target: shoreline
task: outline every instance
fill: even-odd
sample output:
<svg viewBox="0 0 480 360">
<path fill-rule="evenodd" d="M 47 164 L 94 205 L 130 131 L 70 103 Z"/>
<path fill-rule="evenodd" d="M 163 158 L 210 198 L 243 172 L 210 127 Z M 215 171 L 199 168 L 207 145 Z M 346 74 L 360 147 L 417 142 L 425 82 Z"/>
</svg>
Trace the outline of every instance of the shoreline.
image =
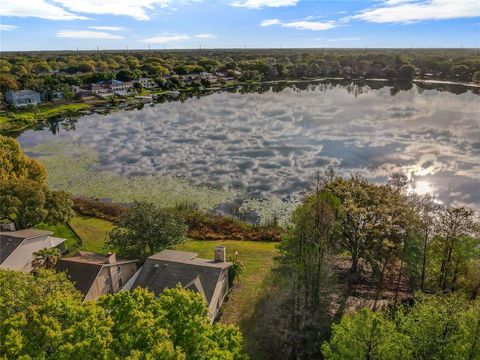
<svg viewBox="0 0 480 360">
<path fill-rule="evenodd" d="M 112 111 L 129 110 L 143 106 L 146 104 L 155 104 L 159 98 L 174 100 L 183 94 L 192 94 L 213 93 L 234 88 L 240 86 L 248 86 L 278 84 L 284 84 L 307 83 L 329 81 L 349 81 L 362 83 L 377 82 L 397 84 L 401 83 L 443 85 L 461 86 L 470 89 L 480 89 L 480 84 L 430 79 L 414 79 L 406 81 L 394 80 L 382 78 L 367 78 L 363 79 L 340 77 L 320 77 L 322 78 L 300 79 L 289 79 L 271 80 L 256 82 L 236 82 L 199 90 L 190 88 L 183 88 L 177 89 L 178 95 L 169 94 L 169 91 L 161 91 L 155 90 L 142 96 L 136 95 L 132 98 L 119 97 L 114 95 L 111 99 L 98 97 L 93 95 L 84 101 L 64 102 L 55 104 L 49 103 L 39 106 L 34 109 L 9 111 L 0 112 L 0 134 L 7 135 L 13 135 L 34 128 L 37 124 L 45 123 L 49 120 L 64 116 L 70 116 L 74 117 L 96 113 L 108 113 Z"/>
</svg>

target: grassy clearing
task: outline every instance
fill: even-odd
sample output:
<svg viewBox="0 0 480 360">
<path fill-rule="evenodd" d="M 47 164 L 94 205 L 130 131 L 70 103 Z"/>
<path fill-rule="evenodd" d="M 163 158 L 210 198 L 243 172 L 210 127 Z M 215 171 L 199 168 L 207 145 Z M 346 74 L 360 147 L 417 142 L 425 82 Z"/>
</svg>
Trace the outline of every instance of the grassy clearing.
<svg viewBox="0 0 480 360">
<path fill-rule="evenodd" d="M 83 241 L 79 249 L 82 250 L 100 253 L 106 253 L 110 250 L 105 247 L 106 234 L 112 229 L 113 225 L 111 222 L 96 218 L 80 216 L 76 216 L 70 221 L 70 225 L 75 231 L 81 239 Z"/>
<path fill-rule="evenodd" d="M 68 239 L 66 241 L 66 246 L 68 251 L 74 250 L 79 246 L 80 240 L 77 235 L 73 232 L 69 226 L 64 224 L 50 225 L 45 224 L 41 224 L 36 226 L 36 228 L 44 230 L 49 230 L 53 232 L 53 236 L 56 237 Z"/>
<path fill-rule="evenodd" d="M 40 105 L 37 109 L 19 110 L 11 111 L 0 115 L 0 131 L 16 131 L 21 130 L 33 125 L 38 121 L 42 121 L 51 117 L 60 115 L 66 113 L 76 112 L 90 107 L 90 105 L 83 103 L 72 103 L 68 104 L 52 104 Z"/>
</svg>

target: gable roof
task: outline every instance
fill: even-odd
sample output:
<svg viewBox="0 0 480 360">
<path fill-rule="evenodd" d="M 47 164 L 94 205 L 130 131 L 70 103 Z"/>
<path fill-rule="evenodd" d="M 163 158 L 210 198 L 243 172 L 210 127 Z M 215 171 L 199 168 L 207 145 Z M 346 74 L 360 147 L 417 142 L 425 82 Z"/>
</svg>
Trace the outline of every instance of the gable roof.
<svg viewBox="0 0 480 360">
<path fill-rule="evenodd" d="M 85 263 L 74 261 L 68 261 L 68 259 L 60 259 L 55 266 L 57 271 L 65 272 L 70 279 L 74 284 L 77 289 L 85 296 L 88 292 L 93 284 L 103 266 L 103 265 L 91 263 Z"/>
<path fill-rule="evenodd" d="M 221 272 L 229 267 L 233 263 L 225 262 L 218 262 L 211 260 L 198 258 L 196 253 L 176 251 L 172 250 L 165 250 L 157 254 L 151 256 L 146 260 L 142 269 L 134 285 L 134 288 L 143 287 L 148 289 L 158 295 L 165 289 L 170 288 L 174 288 L 179 282 L 182 287 L 190 289 L 200 293 L 209 305 L 212 298 L 220 276 Z"/>
<path fill-rule="evenodd" d="M 106 263 L 106 256 L 102 254 L 82 251 L 78 251 L 76 255 L 71 257 L 59 259 L 56 265 L 56 270 L 59 271 L 65 272 L 70 279 L 75 285 L 76 288 L 85 296 L 87 294 L 103 267 L 120 265 L 126 263 L 137 262 L 137 260 L 118 260 L 112 263 Z"/>
<path fill-rule="evenodd" d="M 54 232 L 48 231 L 35 229 L 31 228 L 33 229 L 29 229 L 14 231 L 10 231 L 0 232 L 0 264 L 4 262 L 26 238 L 27 239 L 48 235 L 50 235 Z"/>
</svg>

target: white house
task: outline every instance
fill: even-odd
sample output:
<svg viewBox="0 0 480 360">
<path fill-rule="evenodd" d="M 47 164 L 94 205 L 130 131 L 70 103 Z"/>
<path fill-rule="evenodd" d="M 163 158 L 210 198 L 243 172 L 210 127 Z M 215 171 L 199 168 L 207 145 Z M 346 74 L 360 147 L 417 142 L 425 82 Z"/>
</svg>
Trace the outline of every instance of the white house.
<svg viewBox="0 0 480 360">
<path fill-rule="evenodd" d="M 14 231 L 0 231 L 0 268 L 25 272 L 29 272 L 32 270 L 31 263 L 33 259 L 33 253 L 45 248 L 60 247 L 67 239 L 52 237 L 53 232 L 31 228 L 29 229 Z"/>
<path fill-rule="evenodd" d="M 17 91 L 7 91 L 5 95 L 7 101 L 14 105 L 17 108 L 26 106 L 31 105 L 36 105 L 41 102 L 40 93 L 30 90 L 21 90 Z"/>
</svg>

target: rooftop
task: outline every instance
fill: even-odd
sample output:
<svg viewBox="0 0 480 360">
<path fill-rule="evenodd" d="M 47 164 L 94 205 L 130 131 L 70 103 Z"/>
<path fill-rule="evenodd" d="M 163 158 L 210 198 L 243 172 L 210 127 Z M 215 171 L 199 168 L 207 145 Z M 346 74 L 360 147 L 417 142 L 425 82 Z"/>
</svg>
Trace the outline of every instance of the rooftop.
<svg viewBox="0 0 480 360">
<path fill-rule="evenodd" d="M 33 229 L 29 229 L 14 231 L 4 231 L 0 232 L 0 264 L 4 262 L 15 250 L 25 239 L 34 238 L 47 235 L 51 235 L 53 233 L 50 231 L 40 230 L 31 228 Z"/>
</svg>

